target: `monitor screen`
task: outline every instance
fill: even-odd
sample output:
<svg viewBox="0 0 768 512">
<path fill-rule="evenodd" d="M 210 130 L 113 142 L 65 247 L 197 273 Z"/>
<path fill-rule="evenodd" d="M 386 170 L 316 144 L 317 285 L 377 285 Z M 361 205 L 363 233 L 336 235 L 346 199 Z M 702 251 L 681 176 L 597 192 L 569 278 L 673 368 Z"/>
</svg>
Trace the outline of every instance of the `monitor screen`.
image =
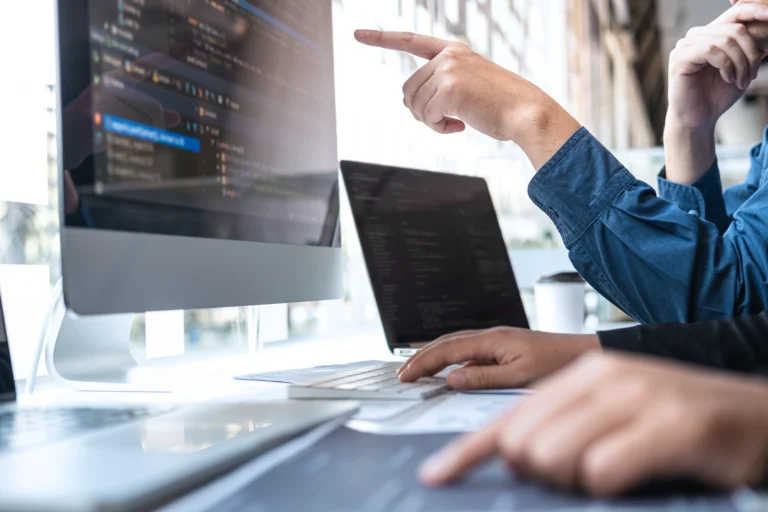
<svg viewBox="0 0 768 512">
<path fill-rule="evenodd" d="M 0 403 L 15 399 L 15 385 L 10 352 L 3 310 L 2 303 L 0 300 Z"/>
<path fill-rule="evenodd" d="M 390 346 L 404 346 L 431 341 L 445 334 L 466 330 L 485 329 L 500 326 L 528 328 L 528 322 L 491 197 L 485 179 L 351 162 L 341 162 L 342 172 L 371 282 L 385 332 Z"/>
<path fill-rule="evenodd" d="M 338 194 L 331 0 L 67 0 L 59 7 L 62 79 L 63 193 L 66 226 L 72 227 L 291 245 L 337 246 Z"/>
</svg>

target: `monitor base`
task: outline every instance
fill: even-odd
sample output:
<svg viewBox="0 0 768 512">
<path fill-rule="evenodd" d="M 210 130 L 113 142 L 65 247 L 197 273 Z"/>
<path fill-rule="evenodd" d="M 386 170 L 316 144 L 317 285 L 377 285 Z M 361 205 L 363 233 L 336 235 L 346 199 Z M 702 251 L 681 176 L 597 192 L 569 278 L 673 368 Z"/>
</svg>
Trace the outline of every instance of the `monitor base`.
<svg viewBox="0 0 768 512">
<path fill-rule="evenodd" d="M 141 368 L 142 378 L 137 377 L 140 366 L 130 352 L 129 340 L 132 323 L 134 318 L 134 314 L 113 315 L 94 317 L 80 317 L 71 312 L 65 310 L 63 303 L 52 315 L 48 329 L 46 352 L 46 363 L 49 374 L 60 384 L 71 389 L 86 391 L 166 392 L 171 390 L 163 386 L 161 380 L 151 379 L 147 374 L 151 369 Z"/>
</svg>

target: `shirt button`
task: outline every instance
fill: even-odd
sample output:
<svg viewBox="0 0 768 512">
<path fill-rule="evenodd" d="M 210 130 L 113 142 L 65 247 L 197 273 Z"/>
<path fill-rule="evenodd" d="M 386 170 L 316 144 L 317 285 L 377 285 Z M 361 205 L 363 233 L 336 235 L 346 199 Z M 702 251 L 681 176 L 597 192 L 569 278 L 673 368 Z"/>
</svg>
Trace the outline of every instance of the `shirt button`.
<svg viewBox="0 0 768 512">
<path fill-rule="evenodd" d="M 559 216 L 556 211 L 555 212 L 552 208 L 548 208 L 548 213 L 551 219 L 556 220 Z"/>
<path fill-rule="evenodd" d="M 689 210 L 688 213 L 690 215 L 697 217 L 699 216 L 698 212 L 695 210 Z"/>
</svg>

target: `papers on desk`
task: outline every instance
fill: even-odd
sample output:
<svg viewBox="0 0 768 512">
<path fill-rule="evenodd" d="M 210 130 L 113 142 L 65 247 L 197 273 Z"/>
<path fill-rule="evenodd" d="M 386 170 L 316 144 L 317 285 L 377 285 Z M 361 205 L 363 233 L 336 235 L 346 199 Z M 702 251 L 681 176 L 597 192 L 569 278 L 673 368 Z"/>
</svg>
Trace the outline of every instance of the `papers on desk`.
<svg viewBox="0 0 768 512">
<path fill-rule="evenodd" d="M 369 422 L 379 422 L 391 419 L 405 412 L 418 406 L 422 405 L 422 402 L 416 401 L 394 401 L 371 400 L 360 402 L 360 409 L 352 419 Z"/>
<path fill-rule="evenodd" d="M 449 394 L 436 397 L 426 402 L 418 402 L 419 406 L 414 408 L 387 421 L 366 421 L 356 417 L 346 424 L 351 428 L 359 431 L 384 435 L 413 435 L 447 433 L 458 433 L 476 431 L 489 423 L 506 411 L 517 405 L 525 397 L 518 395 L 488 395 Z"/>
</svg>

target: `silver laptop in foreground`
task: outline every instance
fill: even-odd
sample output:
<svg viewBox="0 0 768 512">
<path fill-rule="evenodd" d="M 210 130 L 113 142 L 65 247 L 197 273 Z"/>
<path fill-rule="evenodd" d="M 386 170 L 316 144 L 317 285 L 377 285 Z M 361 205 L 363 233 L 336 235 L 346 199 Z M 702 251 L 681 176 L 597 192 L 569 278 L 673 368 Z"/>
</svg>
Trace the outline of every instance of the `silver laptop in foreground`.
<svg viewBox="0 0 768 512">
<path fill-rule="evenodd" d="M 0 303 L 0 476 L 0 510 L 130 510 L 150 508 L 170 500 L 297 434 L 322 422 L 354 412 L 356 404 L 348 402 L 281 402 L 265 403 L 233 401 L 172 409 L 157 407 L 41 407 L 17 403 L 9 346 Z"/>
</svg>

